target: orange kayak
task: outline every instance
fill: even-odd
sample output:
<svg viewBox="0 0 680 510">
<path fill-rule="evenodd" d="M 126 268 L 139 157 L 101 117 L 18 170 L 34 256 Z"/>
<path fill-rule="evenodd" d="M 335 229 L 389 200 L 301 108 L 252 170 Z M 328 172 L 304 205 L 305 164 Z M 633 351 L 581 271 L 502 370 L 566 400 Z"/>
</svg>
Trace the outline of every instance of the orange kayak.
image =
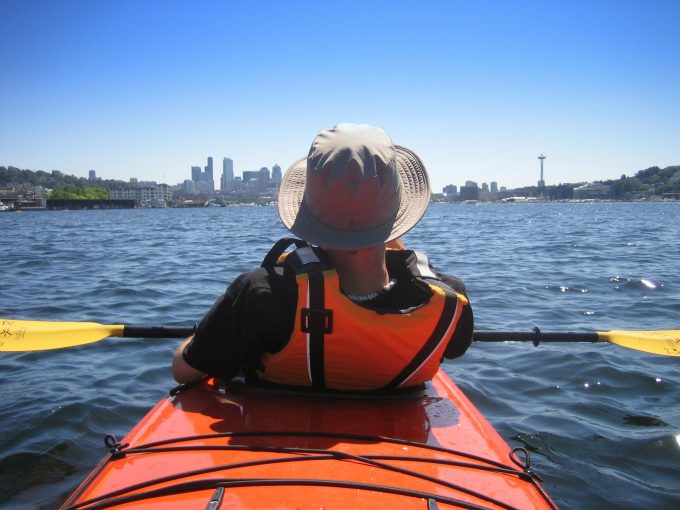
<svg viewBox="0 0 680 510">
<path fill-rule="evenodd" d="M 441 371 L 421 390 L 391 396 L 314 394 L 254 388 L 234 382 L 220 384 L 213 380 L 177 390 L 156 405 L 120 443 L 108 436 L 109 454 L 63 505 L 63 509 L 310 509 L 503 509 L 547 509 L 556 507 L 531 469 L 526 450 L 512 450 L 454 383 Z"/>
</svg>

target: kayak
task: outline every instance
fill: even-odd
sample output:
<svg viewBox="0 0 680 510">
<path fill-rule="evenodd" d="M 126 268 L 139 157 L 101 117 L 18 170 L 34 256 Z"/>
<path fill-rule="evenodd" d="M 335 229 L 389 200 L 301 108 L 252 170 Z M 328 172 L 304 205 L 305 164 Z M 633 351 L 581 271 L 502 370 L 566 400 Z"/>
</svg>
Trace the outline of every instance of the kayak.
<svg viewBox="0 0 680 510">
<path fill-rule="evenodd" d="M 403 393 L 381 394 L 331 394 L 253 387 L 237 381 L 221 382 L 211 379 L 198 384 L 181 386 L 157 404 L 120 442 L 108 435 L 104 440 L 109 453 L 62 506 L 62 510 L 111 508 L 124 509 L 393 509 L 557 509 L 532 469 L 528 452 L 520 447 L 512 450 L 451 379 L 440 369 L 432 381 L 420 388 Z"/>
</svg>

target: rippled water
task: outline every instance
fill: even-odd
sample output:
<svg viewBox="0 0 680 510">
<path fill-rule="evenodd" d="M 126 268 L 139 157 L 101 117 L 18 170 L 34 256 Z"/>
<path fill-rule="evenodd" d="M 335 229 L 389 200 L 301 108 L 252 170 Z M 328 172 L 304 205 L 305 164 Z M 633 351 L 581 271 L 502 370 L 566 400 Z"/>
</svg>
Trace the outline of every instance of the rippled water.
<svg viewBox="0 0 680 510">
<path fill-rule="evenodd" d="M 605 331 L 611 329 L 680 329 L 680 203 L 596 203 L 566 204 L 432 205 L 423 221 L 406 238 L 407 245 L 426 251 L 438 269 L 464 278 L 475 310 L 477 329 L 530 331 L 533 326 L 552 331 Z M 461 358 L 444 366 L 510 444 L 527 446 L 547 489 L 564 509 L 628 508 L 667 509 L 680 505 L 680 359 L 650 355 L 606 344 L 476 344 Z M 279 225 L 274 207 L 236 207 L 220 209 L 0 213 L 0 316 L 36 320 L 189 325 L 200 318 L 236 274 L 258 265 L 271 244 L 287 232 Z M 177 340 L 110 340 L 63 350 L 26 353 L 0 353 L 0 508 L 55 508 L 105 454 L 101 437 L 108 432 L 122 437 L 173 384 L 168 365 Z"/>
</svg>

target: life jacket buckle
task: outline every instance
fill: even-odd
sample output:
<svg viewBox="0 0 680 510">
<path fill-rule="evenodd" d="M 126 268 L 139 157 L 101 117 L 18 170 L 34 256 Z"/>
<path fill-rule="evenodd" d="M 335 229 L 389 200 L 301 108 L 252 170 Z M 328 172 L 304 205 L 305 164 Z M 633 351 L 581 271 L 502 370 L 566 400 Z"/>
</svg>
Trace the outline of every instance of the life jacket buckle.
<svg viewBox="0 0 680 510">
<path fill-rule="evenodd" d="M 333 314 L 332 310 L 326 309 L 319 309 L 303 308 L 301 311 L 301 331 L 304 333 L 319 333 L 328 334 L 332 332 L 333 320 Z"/>
</svg>

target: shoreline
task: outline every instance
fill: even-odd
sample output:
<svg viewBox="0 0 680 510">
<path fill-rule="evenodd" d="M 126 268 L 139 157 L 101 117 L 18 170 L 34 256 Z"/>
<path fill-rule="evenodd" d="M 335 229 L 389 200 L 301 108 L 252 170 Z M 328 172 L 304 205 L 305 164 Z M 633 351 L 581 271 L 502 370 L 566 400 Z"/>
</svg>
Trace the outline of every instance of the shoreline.
<svg viewBox="0 0 680 510">
<path fill-rule="evenodd" d="M 121 206 L 89 206 L 85 204 L 81 207 L 76 205 L 60 207 L 39 207 L 3 208 L 0 212 L 14 213 L 25 212 L 68 211 L 83 211 L 90 210 L 94 211 L 156 209 L 206 209 L 240 207 L 258 207 L 275 206 L 277 202 L 265 202 L 261 203 L 249 201 L 222 205 L 215 204 L 195 206 L 178 206 L 174 205 L 164 206 L 131 206 L 127 207 Z M 605 203 L 680 203 L 680 199 L 649 199 L 627 200 L 603 199 L 576 199 L 554 200 L 526 199 L 524 200 L 495 200 L 459 201 L 431 200 L 430 204 L 473 206 L 500 204 L 505 205 L 530 204 L 582 204 Z"/>
</svg>

